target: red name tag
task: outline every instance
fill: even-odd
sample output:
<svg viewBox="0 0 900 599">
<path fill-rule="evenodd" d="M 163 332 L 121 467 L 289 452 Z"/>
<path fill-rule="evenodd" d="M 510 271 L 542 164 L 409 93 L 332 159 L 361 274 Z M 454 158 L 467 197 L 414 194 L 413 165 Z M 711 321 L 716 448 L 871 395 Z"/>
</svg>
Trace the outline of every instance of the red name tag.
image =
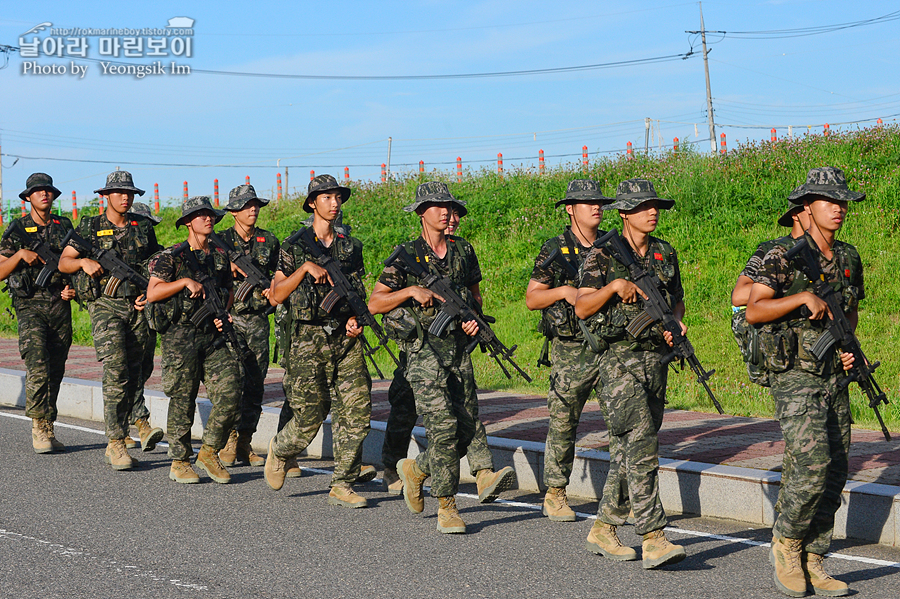
<svg viewBox="0 0 900 599">
<path fill-rule="evenodd" d="M 657 260 L 662 261 L 663 259 L 663 257 L 661 253 L 655 252 L 654 254 L 654 258 Z"/>
<path fill-rule="evenodd" d="M 136 221 L 131 221 L 131 225 L 134 226 L 138 226 L 138 222 Z"/>
<path fill-rule="evenodd" d="M 256 241 L 261 243 L 265 242 L 265 237 L 258 236 L 256 239 Z"/>
<path fill-rule="evenodd" d="M 845 269 L 845 275 L 848 279 L 850 276 L 850 271 L 849 269 Z"/>
</svg>

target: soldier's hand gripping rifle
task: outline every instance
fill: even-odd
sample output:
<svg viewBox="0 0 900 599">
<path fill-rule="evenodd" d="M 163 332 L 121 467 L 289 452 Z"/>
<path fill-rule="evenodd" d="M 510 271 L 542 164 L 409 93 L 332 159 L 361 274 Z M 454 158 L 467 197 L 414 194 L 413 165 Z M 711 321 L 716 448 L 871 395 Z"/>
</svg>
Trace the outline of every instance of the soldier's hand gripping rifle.
<svg viewBox="0 0 900 599">
<path fill-rule="evenodd" d="M 231 262 L 237 266 L 244 273 L 245 277 L 235 291 L 235 300 L 244 302 L 256 287 L 262 290 L 270 289 L 271 281 L 254 263 L 250 256 L 239 250 L 227 244 L 213 231 L 208 237 L 208 241 L 212 246 L 220 249 L 225 252 Z M 271 305 L 265 313 L 266 317 L 275 311 L 275 307 Z"/>
<path fill-rule="evenodd" d="M 46 288 L 53 274 L 58 271 L 59 255 L 54 252 L 48 243 L 42 240 L 38 237 L 34 237 L 26 231 L 20 220 L 14 220 L 4 233 L 4 237 L 10 236 L 14 236 L 24 243 L 27 249 L 36 253 L 45 264 L 36 279 L 35 284 L 39 287 Z"/>
<path fill-rule="evenodd" d="M 681 326 L 660 290 L 662 283 L 655 274 L 648 273 L 639 264 L 635 258 L 630 247 L 623 241 L 615 228 L 594 242 L 595 247 L 606 246 L 612 257 L 628 269 L 632 281 L 648 298 L 643 300 L 644 311 L 629 322 L 625 330 L 636 339 L 648 326 L 658 322 L 663 329 L 671 334 L 674 350 L 662 358 L 662 364 L 668 364 L 676 359 L 681 359 L 682 365 L 686 361 L 707 393 L 719 414 L 723 414 L 724 410 L 707 383 L 716 370 L 706 371 L 701 364 L 691 343 L 682 332 Z"/>
<path fill-rule="evenodd" d="M 813 293 L 826 303 L 831 314 L 831 320 L 814 344 L 811 350 L 818 360 L 823 360 L 830 349 L 836 344 L 842 351 L 853 355 L 854 361 L 846 376 L 838 379 L 838 388 L 842 390 L 855 380 L 864 392 L 879 422 L 885 440 L 890 441 L 891 437 L 882 418 L 878 407 L 881 403 L 888 404 L 887 398 L 875 379 L 873 374 L 879 365 L 879 361 L 870 363 L 864 354 L 852 326 L 844 312 L 837 292 L 825 281 L 819 266 L 817 251 L 813 250 L 807 236 L 803 236 L 785 255 L 785 259 L 793 262 L 813 284 Z M 804 315 L 808 317 L 809 312 L 807 307 Z"/>
<path fill-rule="evenodd" d="M 379 346 L 372 348 L 363 332 L 359 337 L 365 354 L 369 359 L 380 378 L 385 378 L 374 360 L 374 354 L 379 347 L 383 347 L 399 369 L 400 363 L 388 347 L 388 339 L 380 324 L 370 312 L 364 300 L 359 296 L 346 276 L 342 271 L 339 263 L 330 256 L 321 250 L 312 227 L 307 227 L 291 236 L 286 242 L 295 242 L 295 237 L 303 239 L 307 249 L 316 263 L 328 272 L 333 288 L 320 304 L 321 308 L 329 313 L 341 299 L 346 299 L 356 317 L 359 326 L 369 326 L 376 335 L 379 341 Z"/>
<path fill-rule="evenodd" d="M 234 354 L 242 361 L 252 358 L 252 352 L 240 340 L 229 317 L 229 313 L 219 296 L 216 284 L 212 277 L 203 270 L 198 260 L 191 249 L 189 242 L 184 242 L 173 250 L 172 256 L 175 257 L 183 253 L 185 258 L 185 262 L 194 275 L 196 280 L 203 286 L 203 306 L 192 315 L 191 320 L 196 327 L 202 327 L 206 319 L 218 319 L 222 322 L 221 335 L 213 342 L 213 347 L 220 347 L 223 343 L 227 343 Z"/>
<path fill-rule="evenodd" d="M 398 267 L 418 279 L 420 285 L 430 290 L 443 299 L 440 310 L 428 330 L 433 335 L 442 336 L 450 322 L 457 318 L 462 323 L 475 320 L 479 331 L 466 349 L 470 354 L 477 345 L 481 344 L 500 367 L 508 379 L 511 375 L 501 360 L 505 360 L 510 365 L 528 382 L 532 381 L 529 375 L 517 365 L 512 357 L 517 345 L 508 348 L 499 340 L 488 324 L 489 317 L 481 315 L 469 306 L 452 287 L 448 279 L 433 274 L 422 265 L 401 246 L 397 246 L 392 254 L 384 262 L 385 266 L 391 266 L 397 263 Z"/>
<path fill-rule="evenodd" d="M 540 268 L 545 269 L 555 262 L 562 268 L 569 280 L 576 281 L 578 278 L 578 272 L 569 260 L 564 257 L 559 248 L 555 248 L 541 264 Z M 583 319 L 577 318 L 578 325 L 586 341 L 594 353 L 600 353 L 602 349 L 595 335 L 590 331 L 585 323 Z M 539 360 L 538 365 L 552 366 L 549 361 L 543 362 Z"/>
<path fill-rule="evenodd" d="M 122 260 L 114 250 L 103 249 L 90 244 L 77 234 L 74 229 L 68 233 L 63 242 L 64 247 L 70 241 L 74 242 L 78 251 L 87 254 L 101 266 L 111 276 L 103 290 L 103 294 L 111 297 L 115 296 L 116 292 L 123 281 L 128 281 L 140 290 L 142 294 L 146 294 L 148 280 Z"/>
</svg>

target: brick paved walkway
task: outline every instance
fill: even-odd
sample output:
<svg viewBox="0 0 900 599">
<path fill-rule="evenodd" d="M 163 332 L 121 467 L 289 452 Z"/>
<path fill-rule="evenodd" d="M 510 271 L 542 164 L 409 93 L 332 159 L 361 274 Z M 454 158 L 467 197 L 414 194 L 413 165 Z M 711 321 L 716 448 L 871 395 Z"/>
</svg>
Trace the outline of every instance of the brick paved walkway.
<svg viewBox="0 0 900 599">
<path fill-rule="evenodd" d="M 771 419 L 739 417 L 674 410 L 667 410 L 660 436 L 660 455 L 667 458 L 769 470 L 780 470 L 783 448 L 783 442 L 778 423 Z M 479 394 L 481 415 L 489 435 L 517 440 L 545 442 L 548 416 L 545 397 L 481 390 Z M 852 434 L 850 465 L 852 480 L 900 486 L 900 442 L 885 442 L 880 432 L 854 428 Z M 578 431 L 578 447 L 601 449 L 608 445 L 607 432 L 596 402 L 592 401 L 585 408 Z M 66 372 L 66 377 L 100 381 L 101 369 L 92 347 L 72 346 Z M 264 402 L 269 406 L 280 407 L 284 400 L 281 384 L 283 369 L 270 367 Z M 389 381 L 374 381 L 372 420 L 385 421 L 389 411 L 387 392 Z M 15 370 L 25 370 L 18 352 L 17 340 L 0 338 L 0 366 Z M 161 370 L 158 356 L 155 370 L 147 385 L 150 389 L 162 391 Z M 200 395 L 204 396 L 206 390 L 201 387 Z"/>
</svg>

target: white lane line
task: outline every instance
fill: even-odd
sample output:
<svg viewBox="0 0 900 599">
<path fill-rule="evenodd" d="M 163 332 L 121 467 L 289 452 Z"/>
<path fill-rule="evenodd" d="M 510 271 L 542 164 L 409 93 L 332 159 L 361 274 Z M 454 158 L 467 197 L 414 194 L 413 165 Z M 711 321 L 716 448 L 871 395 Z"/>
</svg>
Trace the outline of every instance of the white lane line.
<svg viewBox="0 0 900 599">
<path fill-rule="evenodd" d="M 667 530 L 674 533 L 712 539 L 735 544 L 742 544 L 766 548 L 770 547 L 770 543 L 716 534 L 671 527 L 667 527 Z M 900 568 L 900 562 L 895 562 L 838 553 L 830 553 L 825 556 L 830 557 L 880 566 Z M 498 499 L 493 503 L 512 507 L 516 507 L 538 511 L 542 510 L 542 505 Z M 56 426 L 94 433 L 104 434 L 103 431 L 62 423 L 56 423 Z M 315 474 L 331 474 L 332 470 L 304 467 L 300 469 Z M 576 515 L 585 519 L 597 519 L 595 514 L 576 512 Z M 30 418 L 13 414 L 0 413 L 0 415 L 26 420 L 30 420 Z M 477 495 L 458 492 L 458 496 L 478 500 Z M 373 482 L 383 482 L 382 479 L 373 479 Z M 168 446 L 163 443 L 158 443 L 157 446 Z M 423 489 L 430 489 L 426 485 Z"/>
<path fill-rule="evenodd" d="M 58 421 L 53 424 L 58 428 L 65 428 L 90 433 L 105 435 L 104 431 L 80 426 L 63 423 Z M 0 415 L 11 418 L 20 420 L 31 421 L 32 419 L 28 417 L 15 414 L 11 414 L 0 412 Z M 164 442 L 158 442 L 156 445 L 160 447 L 168 447 L 168 444 Z"/>
</svg>

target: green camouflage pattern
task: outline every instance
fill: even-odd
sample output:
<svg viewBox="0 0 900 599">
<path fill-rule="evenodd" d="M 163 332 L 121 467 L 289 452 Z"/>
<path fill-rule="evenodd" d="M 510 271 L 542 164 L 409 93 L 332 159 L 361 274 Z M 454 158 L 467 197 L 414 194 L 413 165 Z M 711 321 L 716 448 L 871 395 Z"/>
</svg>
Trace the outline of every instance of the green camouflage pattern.
<svg viewBox="0 0 900 599">
<path fill-rule="evenodd" d="M 562 267 L 554 261 L 546 267 L 541 266 L 554 250 L 559 250 L 564 258 L 570 262 L 576 271 L 580 269 L 591 248 L 583 248 L 571 231 L 571 227 L 567 226 L 564 233 L 548 240 L 543 244 L 534 264 L 530 279 L 553 288 L 567 286 L 578 287 L 578 281 L 570 278 Z M 551 339 L 559 337 L 582 340 L 583 335 L 577 321 L 573 306 L 563 299 L 542 310 L 541 333 Z M 569 252 L 574 252 L 574 258 Z"/>
<path fill-rule="evenodd" d="M 254 187 L 249 184 L 242 184 L 230 190 L 229 195 L 229 200 L 225 208 L 226 211 L 240 211 L 252 200 L 258 200 L 262 206 L 267 205 L 270 200 L 257 196 Z"/>
<path fill-rule="evenodd" d="M 839 201 L 860 201 L 866 198 L 866 193 L 850 191 L 844 174 L 841 169 L 833 167 L 812 168 L 807 175 L 806 182 L 792 191 L 788 198 L 789 201 L 796 202 L 808 195 L 816 195 Z"/>
<path fill-rule="evenodd" d="M 653 185 L 650 181 L 637 178 L 622 181 L 617 187 L 616 196 L 615 201 L 604 206 L 604 210 L 631 210 L 650 200 L 657 200 L 660 210 L 667 210 L 673 207 L 675 203 L 674 200 L 661 198 L 657 194 Z"/>
<path fill-rule="evenodd" d="M 63 216 L 52 215 L 48 224 L 38 226 L 30 212 L 24 216 L 13 220 L 6 229 L 0 243 L 0 256 L 8 258 L 12 256 L 26 245 L 18 238 L 8 233 L 9 229 L 15 221 L 19 221 L 31 239 L 45 241 L 56 254 L 61 254 L 64 248 L 63 241 L 68 232 L 74 228 L 69 219 Z M 19 297 L 32 297 L 34 293 L 40 293 L 35 282 L 45 264 L 38 260 L 32 265 L 28 265 L 21 261 L 17 267 L 6 280 L 14 304 Z M 53 295 L 57 295 L 70 281 L 70 276 L 57 271 L 51 276 L 47 287 L 46 299 Z M 24 293 L 16 292 L 21 289 Z"/>
<path fill-rule="evenodd" d="M 61 195 L 61 191 L 53 185 L 53 181 L 50 175 L 43 173 L 33 173 L 26 179 L 26 189 L 18 194 L 20 199 L 27 200 L 32 193 L 41 189 L 49 189 L 54 195 L 54 200 Z"/>
<path fill-rule="evenodd" d="M 226 306 L 233 286 L 229 260 L 223 251 L 214 251 L 206 252 L 198 249 L 189 249 L 183 251 L 192 251 L 198 262 L 208 275 L 214 279 L 222 303 Z M 183 255 L 174 256 L 173 251 L 181 244 L 176 244 L 160 253 L 150 267 L 149 274 L 167 283 L 184 278 L 198 278 L 187 265 Z M 191 298 L 188 289 L 184 290 L 162 302 L 157 302 L 155 306 L 170 313 L 172 322 L 184 322 L 190 319 L 193 314 L 202 307 L 203 298 Z M 201 327 L 204 332 L 216 332 L 212 318 L 207 318 Z"/>
<path fill-rule="evenodd" d="M 290 355 L 285 379 L 289 381 L 291 418 L 275 437 L 273 451 L 280 458 L 294 457 L 305 449 L 313 439 L 330 411 L 332 412 L 332 435 L 335 467 L 330 485 L 353 484 L 359 475 L 362 461 L 362 445 L 370 429 L 371 406 L 371 382 L 359 339 L 347 337 L 344 325 L 328 331 L 325 327 L 296 322 L 292 331 Z"/>
<path fill-rule="evenodd" d="M 242 393 L 240 404 L 240 415 L 235 430 L 252 434 L 256 432 L 262 409 L 265 381 L 269 366 L 269 338 L 270 334 L 269 319 L 266 314 L 236 314 L 232 313 L 233 325 L 236 331 L 246 344 L 254 356 L 241 363 Z"/>
<path fill-rule="evenodd" d="M 16 315 L 19 339 L 19 350 L 26 367 L 25 393 L 26 405 L 25 415 L 30 418 L 56 420 L 58 396 L 72 339 L 72 320 L 70 302 L 62 300 L 58 294 L 52 298 L 45 291 L 29 299 L 17 299 L 16 304 Z"/>
<path fill-rule="evenodd" d="M 387 418 L 382 451 L 382 462 L 385 468 L 396 469 L 396 465 L 399 460 L 407 457 L 412 432 L 416 424 L 418 416 L 415 407 L 415 398 L 412 388 L 406 378 L 405 373 L 407 362 L 407 353 L 400 350 L 398 358 L 401 365 L 394 370 L 393 377 L 388 392 L 388 401 L 390 405 L 390 411 Z"/>
<path fill-rule="evenodd" d="M 106 181 L 106 185 L 102 188 L 93 191 L 95 193 L 105 195 L 114 191 L 121 192 L 123 191 L 135 193 L 140 196 L 144 195 L 145 191 L 135 187 L 132 175 L 128 171 L 118 170 L 108 174 Z"/>
<path fill-rule="evenodd" d="M 144 351 L 142 365 L 142 380 L 136 395 L 137 396 L 130 414 L 129 422 L 132 426 L 140 419 L 149 419 L 150 415 L 149 409 L 146 406 L 146 399 L 144 394 L 146 383 L 152 375 L 155 365 L 154 361 L 158 337 L 157 332 L 148 326 L 148 336 Z"/>
<path fill-rule="evenodd" d="M 216 225 L 224 216 L 226 211 L 213 208 L 210 197 L 208 196 L 193 196 L 183 200 L 182 207 L 182 216 L 176 220 L 176 229 L 182 225 L 195 213 L 206 209 L 214 215 L 213 221 Z"/>
<path fill-rule="evenodd" d="M 333 176 L 325 174 L 314 177 L 308 185 L 307 197 L 303 201 L 303 209 L 309 213 L 314 212 L 309 205 L 309 200 L 313 199 L 323 192 L 336 190 L 340 192 L 342 198 L 341 203 L 344 204 L 349 200 L 352 192 L 350 188 L 341 186 L 337 182 Z"/>
<path fill-rule="evenodd" d="M 280 244 L 276 236 L 263 229 L 255 228 L 252 236 L 245 242 L 233 226 L 219 233 L 219 237 L 232 248 L 250 256 L 253 263 L 265 276 L 271 279 L 278 267 L 280 252 Z M 232 314 L 261 314 L 269 309 L 270 303 L 259 288 L 255 287 L 250 295 L 243 301 L 235 300 L 234 304 L 231 309 Z M 234 286 L 238 287 L 245 277 L 239 273 L 234 272 Z"/>
<path fill-rule="evenodd" d="M 569 182 L 565 197 L 555 203 L 557 207 L 562 204 L 576 203 L 578 202 L 605 203 L 613 201 L 613 199 L 602 194 L 599 183 L 590 179 L 576 179 Z"/>
<path fill-rule="evenodd" d="M 140 202 L 133 202 L 130 212 L 132 214 L 142 216 L 150 220 L 154 226 L 158 225 L 162 220 L 163 218 L 153 215 L 150 208 L 147 204 Z"/>
<path fill-rule="evenodd" d="M 455 197 L 451 194 L 447 185 L 443 182 L 431 181 L 417 185 L 415 199 L 413 203 L 404 207 L 403 210 L 407 212 L 415 212 L 418 207 L 426 203 L 451 203 L 453 208 L 458 212 L 461 218 L 467 214 L 466 202 Z"/>
</svg>

